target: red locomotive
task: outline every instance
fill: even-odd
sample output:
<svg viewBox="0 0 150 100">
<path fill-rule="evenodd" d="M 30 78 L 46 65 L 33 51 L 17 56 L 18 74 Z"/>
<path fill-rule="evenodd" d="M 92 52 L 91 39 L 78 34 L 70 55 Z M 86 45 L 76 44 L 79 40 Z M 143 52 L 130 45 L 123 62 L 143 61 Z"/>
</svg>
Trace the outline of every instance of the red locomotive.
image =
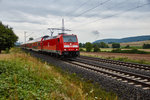
<svg viewBox="0 0 150 100">
<path fill-rule="evenodd" d="M 29 41 L 21 46 L 23 47 L 23 48 L 35 51 L 42 52 L 50 53 L 51 55 L 60 56 L 67 57 L 65 56 L 75 57 L 79 56 L 80 52 L 79 54 L 79 46 L 77 36 L 72 34 L 72 35 L 64 33 L 64 31 L 70 31 L 72 30 L 65 29 L 64 26 L 64 19 L 62 19 L 62 29 L 56 28 L 48 28 L 51 32 L 51 36 L 44 36 L 40 38 L 30 41 Z M 56 36 L 52 36 L 54 31 L 55 30 L 62 30 L 62 33 L 60 33 Z"/>
<path fill-rule="evenodd" d="M 68 56 L 75 57 L 79 56 L 79 46 L 77 36 L 72 34 L 71 35 L 69 34 L 61 33 L 56 36 L 44 36 L 40 38 L 30 41 L 29 41 L 25 44 L 21 45 L 23 46 L 23 48 L 35 51 L 44 52 L 50 53 L 50 54 L 58 56 L 64 56 L 64 57 Z"/>
</svg>

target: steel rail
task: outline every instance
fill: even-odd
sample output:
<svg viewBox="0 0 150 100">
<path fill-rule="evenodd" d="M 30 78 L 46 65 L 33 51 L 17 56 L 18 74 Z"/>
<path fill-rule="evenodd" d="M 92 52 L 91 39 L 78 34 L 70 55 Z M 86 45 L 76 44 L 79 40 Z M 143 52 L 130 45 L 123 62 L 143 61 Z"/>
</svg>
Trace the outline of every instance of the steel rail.
<svg viewBox="0 0 150 100">
<path fill-rule="evenodd" d="M 83 61 L 74 59 L 69 59 L 71 60 L 67 61 L 68 63 L 73 64 L 79 66 L 83 68 L 89 69 L 97 72 L 103 73 L 109 75 L 113 77 L 116 77 L 123 80 L 127 80 L 126 81 L 135 83 L 137 85 L 142 85 L 142 86 L 147 88 L 147 86 L 150 90 L 150 77 L 142 75 L 129 72 L 125 71 L 118 70 L 113 68 L 106 68 L 106 67 L 95 64 L 93 64 L 89 62 L 88 63 Z M 147 80 L 145 81 L 141 81 L 143 80 Z M 89 65 L 91 66 L 86 66 Z M 101 70 L 104 69 L 106 70 Z M 140 80 L 141 78 L 142 80 Z M 79 64 L 80 63 L 82 64 Z M 93 66 L 95 67 L 92 67 Z M 101 68 L 103 69 L 100 69 Z"/>
<path fill-rule="evenodd" d="M 86 56 L 80 56 L 79 58 L 92 60 L 100 62 L 105 63 L 113 64 L 123 66 L 131 68 L 134 68 L 142 70 L 143 69 L 147 71 L 150 71 L 150 66 L 148 65 L 141 64 L 131 63 L 119 61 L 111 60 L 99 58 L 90 57 Z"/>
</svg>

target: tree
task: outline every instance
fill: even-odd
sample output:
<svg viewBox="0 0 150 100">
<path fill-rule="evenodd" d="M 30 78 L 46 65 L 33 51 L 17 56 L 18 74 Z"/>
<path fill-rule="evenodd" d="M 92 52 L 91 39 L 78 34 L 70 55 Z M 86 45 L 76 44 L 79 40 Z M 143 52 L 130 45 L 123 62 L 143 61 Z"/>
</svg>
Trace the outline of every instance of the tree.
<svg viewBox="0 0 150 100">
<path fill-rule="evenodd" d="M 94 52 L 99 52 L 100 50 L 98 46 L 96 46 L 98 45 L 94 46 Z"/>
<path fill-rule="evenodd" d="M 87 52 L 91 52 L 92 48 L 92 44 L 89 42 L 88 41 L 85 45 L 86 49 Z"/>
<path fill-rule="evenodd" d="M 120 43 L 113 43 L 112 46 L 112 48 L 120 48 Z"/>
<path fill-rule="evenodd" d="M 18 38 L 13 31 L 14 30 L 10 27 L 7 26 L 9 25 L 3 25 L 2 21 L 1 23 L 0 21 L 0 54 L 2 50 L 10 49 L 10 48 L 14 46 L 14 44 L 18 39 Z"/>
<path fill-rule="evenodd" d="M 150 48 L 150 44 L 143 44 L 143 49 L 146 49 Z"/>
<path fill-rule="evenodd" d="M 85 48 L 85 44 L 83 42 L 82 47 Z"/>
<path fill-rule="evenodd" d="M 109 47 L 106 43 L 102 42 L 99 43 L 100 48 L 109 48 Z"/>
<path fill-rule="evenodd" d="M 82 43 L 79 43 L 79 47 L 82 48 L 83 47 Z"/>
<path fill-rule="evenodd" d="M 93 43 L 93 48 L 96 46 L 100 47 L 99 46 L 99 44 L 97 43 Z"/>
</svg>

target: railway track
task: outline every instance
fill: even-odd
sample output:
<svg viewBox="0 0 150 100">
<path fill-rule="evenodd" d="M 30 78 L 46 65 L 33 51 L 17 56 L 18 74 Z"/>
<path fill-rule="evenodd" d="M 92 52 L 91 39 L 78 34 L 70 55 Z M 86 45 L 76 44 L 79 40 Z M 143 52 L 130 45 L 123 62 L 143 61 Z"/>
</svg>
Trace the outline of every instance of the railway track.
<svg viewBox="0 0 150 100">
<path fill-rule="evenodd" d="M 104 88 L 109 91 L 114 91 L 120 97 L 124 99 L 122 100 L 130 100 L 132 97 L 132 100 L 149 100 L 150 96 L 150 82 L 149 77 L 144 74 L 143 75 L 139 75 L 142 73 L 136 74 L 131 72 L 127 70 L 125 72 L 124 70 L 120 72 L 119 68 L 117 71 L 117 66 L 116 69 L 110 69 L 106 67 L 108 67 L 114 66 L 110 64 L 98 64 L 98 62 L 94 62 L 92 59 L 91 61 L 84 59 L 78 59 L 79 57 L 76 59 L 59 59 L 55 57 L 52 57 L 47 54 L 40 54 L 36 52 L 27 51 L 33 56 L 37 58 L 39 58 L 43 61 L 45 61 L 58 67 L 66 71 L 66 70 L 72 73 L 76 73 L 80 75 L 83 75 L 84 78 L 91 79 L 96 82 L 100 83 L 100 85 Z M 102 66 L 104 65 L 110 65 L 108 66 Z M 141 72 L 143 72 L 140 70 L 136 70 Z M 128 69 L 130 68 L 125 68 Z M 149 73 L 148 71 L 147 73 Z M 114 65 L 115 66 L 117 65 Z M 127 72 L 129 73 L 126 73 Z"/>
<path fill-rule="evenodd" d="M 65 61 L 67 62 L 67 63 L 75 65 L 79 67 L 81 67 L 88 70 L 94 71 L 94 72 L 103 74 L 107 76 L 108 77 L 110 77 L 119 81 L 126 82 L 129 84 L 132 84 L 137 87 L 140 87 L 145 90 L 150 90 L 150 77 L 148 76 L 139 74 L 126 71 L 123 71 L 118 69 L 112 68 L 98 64 L 93 62 L 88 61 L 87 62 L 85 58 L 84 60 L 78 59 L 69 59 Z"/>
<path fill-rule="evenodd" d="M 134 63 L 130 63 L 119 61 L 105 59 L 99 58 L 90 57 L 86 56 L 80 56 L 80 58 L 88 60 L 97 61 L 98 62 L 105 63 L 113 65 L 119 65 L 121 68 L 121 66 L 130 68 L 140 70 L 149 71 L 150 73 L 150 66 L 149 65 L 139 64 Z"/>
</svg>

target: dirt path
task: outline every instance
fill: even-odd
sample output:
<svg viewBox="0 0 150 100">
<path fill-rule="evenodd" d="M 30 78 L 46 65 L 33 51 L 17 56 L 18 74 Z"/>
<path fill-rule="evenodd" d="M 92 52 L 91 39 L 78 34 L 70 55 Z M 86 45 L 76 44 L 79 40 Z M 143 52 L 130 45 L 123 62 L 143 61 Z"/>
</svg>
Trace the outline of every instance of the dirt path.
<svg viewBox="0 0 150 100">
<path fill-rule="evenodd" d="M 100 52 L 96 53 L 98 52 L 80 52 L 81 55 L 91 55 L 103 57 L 113 57 L 117 58 L 122 57 L 126 57 L 130 59 L 139 60 L 143 60 L 150 61 L 150 54 L 132 54 L 118 53 L 112 53 Z"/>
</svg>

